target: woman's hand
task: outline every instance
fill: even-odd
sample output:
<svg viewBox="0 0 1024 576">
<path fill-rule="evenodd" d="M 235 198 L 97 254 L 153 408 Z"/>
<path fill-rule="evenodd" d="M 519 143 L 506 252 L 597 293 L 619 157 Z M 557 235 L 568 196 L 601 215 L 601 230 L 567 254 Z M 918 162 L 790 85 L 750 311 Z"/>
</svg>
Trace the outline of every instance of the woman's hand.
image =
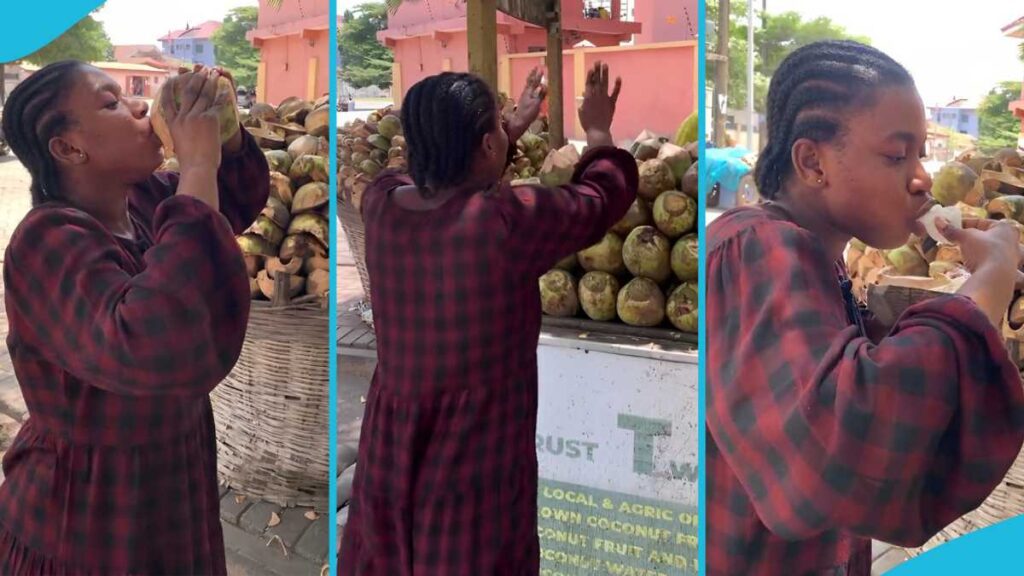
<svg viewBox="0 0 1024 576">
<path fill-rule="evenodd" d="M 518 101 L 515 112 L 507 120 L 510 141 L 514 143 L 528 130 L 530 125 L 538 118 L 541 110 L 541 105 L 547 94 L 547 88 L 543 83 L 543 74 L 539 68 L 534 68 L 529 74 L 523 91 Z"/>
<path fill-rule="evenodd" d="M 608 66 L 598 61 L 587 76 L 584 98 L 579 110 L 579 119 L 587 135 L 588 146 L 614 145 L 610 130 L 618 97 L 621 89 L 621 78 L 616 78 L 614 91 L 609 95 L 608 91 L 609 83 L 609 75 Z"/>
<path fill-rule="evenodd" d="M 973 219 L 964 219 L 962 230 L 951 226 L 944 219 L 938 219 L 936 223 L 939 230 L 946 238 L 959 246 L 966 266 L 972 273 L 971 278 L 960 288 L 960 293 L 973 299 L 986 314 L 995 326 L 999 326 L 1011 303 L 1014 289 L 1024 286 L 1024 276 L 1019 269 L 1022 259 L 1019 230 L 1009 222 Z"/>
<path fill-rule="evenodd" d="M 241 126 L 223 146 L 224 150 L 230 154 L 234 154 L 241 150 L 243 140 L 242 139 Z M 234 94 L 237 89 L 236 83 L 231 73 L 220 66 L 217 66 L 211 69 L 216 71 L 219 75 L 225 77 L 230 83 L 232 87 L 232 100 L 234 105 L 238 106 L 234 99 Z M 200 73 L 208 69 L 200 64 L 195 64 L 191 73 Z M 178 67 L 179 74 L 188 74 L 189 70 L 185 67 Z"/>
<path fill-rule="evenodd" d="M 219 205 L 217 197 L 216 175 L 221 159 L 221 151 L 218 114 L 217 108 L 225 103 L 225 94 L 218 95 L 216 87 L 219 74 L 214 70 L 203 70 L 182 78 L 184 84 L 180 107 L 176 110 L 174 104 L 173 90 L 162 90 L 162 107 L 175 147 L 181 171 L 178 193 L 193 196 L 209 204 L 216 209 Z"/>
</svg>

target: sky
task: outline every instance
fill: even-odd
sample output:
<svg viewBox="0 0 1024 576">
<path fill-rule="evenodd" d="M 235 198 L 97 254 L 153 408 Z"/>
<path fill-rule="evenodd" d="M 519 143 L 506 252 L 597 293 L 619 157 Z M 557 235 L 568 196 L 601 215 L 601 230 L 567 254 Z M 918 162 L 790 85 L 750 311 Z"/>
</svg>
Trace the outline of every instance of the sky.
<svg viewBox="0 0 1024 576">
<path fill-rule="evenodd" d="M 1000 81 L 1024 79 L 1024 65 L 1017 58 L 1019 40 L 1001 36 L 1001 28 L 1024 15 L 1024 3 L 1006 0 L 972 0 L 966 5 L 918 0 L 863 0 L 841 1 L 801 0 L 754 0 L 755 11 L 760 10 L 763 1 L 770 14 L 793 10 L 803 15 L 805 20 L 824 15 L 847 29 L 850 33 L 870 37 L 873 45 L 887 53 L 905 66 L 913 75 L 926 105 L 945 103 L 956 98 L 980 99 Z M 338 0 L 339 13 L 369 0 Z"/>
<path fill-rule="evenodd" d="M 873 46 L 887 53 L 911 72 L 926 105 L 944 104 L 955 97 L 979 100 L 1000 81 L 1024 79 L 1024 64 L 1017 57 L 1020 40 L 1002 36 L 1001 28 L 1024 15 L 1024 3 L 1004 0 L 972 0 L 967 4 L 935 2 L 920 0 L 864 0 L 825 2 L 818 0 L 765 0 L 769 14 L 796 10 L 807 20 L 823 16 L 846 28 L 849 33 L 870 37 Z M 755 11 L 760 9 L 761 0 L 754 0 Z"/>
<path fill-rule="evenodd" d="M 258 6 L 258 0 L 174 0 L 170 2 L 140 2 L 136 0 L 107 0 L 106 4 L 93 17 L 103 23 L 105 29 L 113 44 L 150 44 L 159 45 L 159 38 L 173 30 L 185 28 L 186 24 L 196 25 L 209 20 L 222 21 L 231 9 L 242 6 Z"/>
</svg>

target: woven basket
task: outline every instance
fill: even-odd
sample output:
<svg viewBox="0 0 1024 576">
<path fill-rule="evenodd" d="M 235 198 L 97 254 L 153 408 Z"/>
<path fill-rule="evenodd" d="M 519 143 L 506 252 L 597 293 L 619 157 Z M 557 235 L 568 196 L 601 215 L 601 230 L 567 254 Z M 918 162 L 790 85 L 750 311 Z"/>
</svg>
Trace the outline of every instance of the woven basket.
<svg viewBox="0 0 1024 576">
<path fill-rule="evenodd" d="M 365 253 L 365 227 L 360 213 L 351 203 L 339 197 L 338 208 L 338 214 L 341 221 L 341 227 L 345 233 L 352 253 L 363 290 L 366 302 L 371 304 L 371 293 L 369 275 L 366 264 Z"/>
<path fill-rule="evenodd" d="M 290 304 L 273 308 L 268 301 L 252 303 L 247 334 L 239 360 L 234 369 L 211 394 L 216 420 L 218 452 L 218 469 L 221 479 L 240 493 L 282 506 L 311 506 L 322 512 L 327 512 L 329 488 L 329 313 L 322 301 Z"/>
</svg>

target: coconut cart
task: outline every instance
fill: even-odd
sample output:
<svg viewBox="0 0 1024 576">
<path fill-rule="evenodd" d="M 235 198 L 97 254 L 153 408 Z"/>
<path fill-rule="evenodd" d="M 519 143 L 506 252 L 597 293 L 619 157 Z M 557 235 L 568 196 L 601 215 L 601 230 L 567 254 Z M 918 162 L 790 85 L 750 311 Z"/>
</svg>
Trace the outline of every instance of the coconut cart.
<svg viewBox="0 0 1024 576">
<path fill-rule="evenodd" d="M 696 574 L 697 542 L 698 415 L 696 176 L 696 144 L 642 133 L 631 148 L 641 165 L 641 197 L 622 220 L 597 244 L 567 257 L 541 279 L 539 288 L 545 315 L 538 349 L 539 407 L 536 443 L 540 477 L 538 508 L 543 570 L 547 574 L 587 574 L 619 570 L 643 570 L 661 574 Z M 367 185 L 379 169 L 405 167 L 404 140 L 396 111 L 385 109 L 339 129 L 339 218 L 351 248 L 367 303 L 372 303 L 372 290 L 366 270 L 363 229 L 358 210 Z M 568 180 L 579 157 L 574 146 L 553 149 L 549 144 L 548 121 L 542 118 L 517 144 L 518 152 L 506 178 L 555 185 Z M 371 326 L 342 325 L 338 351 L 346 357 L 376 357 Z M 342 475 L 343 483 L 351 481 L 351 473 Z"/>
</svg>

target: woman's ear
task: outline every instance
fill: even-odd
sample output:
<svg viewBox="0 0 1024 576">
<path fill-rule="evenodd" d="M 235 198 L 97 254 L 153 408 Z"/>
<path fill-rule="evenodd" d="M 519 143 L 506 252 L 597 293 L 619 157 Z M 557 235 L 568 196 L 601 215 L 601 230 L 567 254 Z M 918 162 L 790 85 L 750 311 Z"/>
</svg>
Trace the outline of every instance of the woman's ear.
<svg viewBox="0 0 1024 576">
<path fill-rule="evenodd" d="M 806 138 L 801 138 L 794 143 L 791 152 L 791 159 L 794 169 L 794 176 L 804 185 L 813 188 L 823 187 L 827 182 L 827 177 L 825 173 L 821 147 L 819 143 Z"/>
<path fill-rule="evenodd" d="M 74 145 L 64 137 L 55 137 L 50 139 L 48 149 L 58 163 L 70 165 L 82 165 L 89 161 L 86 153 Z"/>
</svg>

